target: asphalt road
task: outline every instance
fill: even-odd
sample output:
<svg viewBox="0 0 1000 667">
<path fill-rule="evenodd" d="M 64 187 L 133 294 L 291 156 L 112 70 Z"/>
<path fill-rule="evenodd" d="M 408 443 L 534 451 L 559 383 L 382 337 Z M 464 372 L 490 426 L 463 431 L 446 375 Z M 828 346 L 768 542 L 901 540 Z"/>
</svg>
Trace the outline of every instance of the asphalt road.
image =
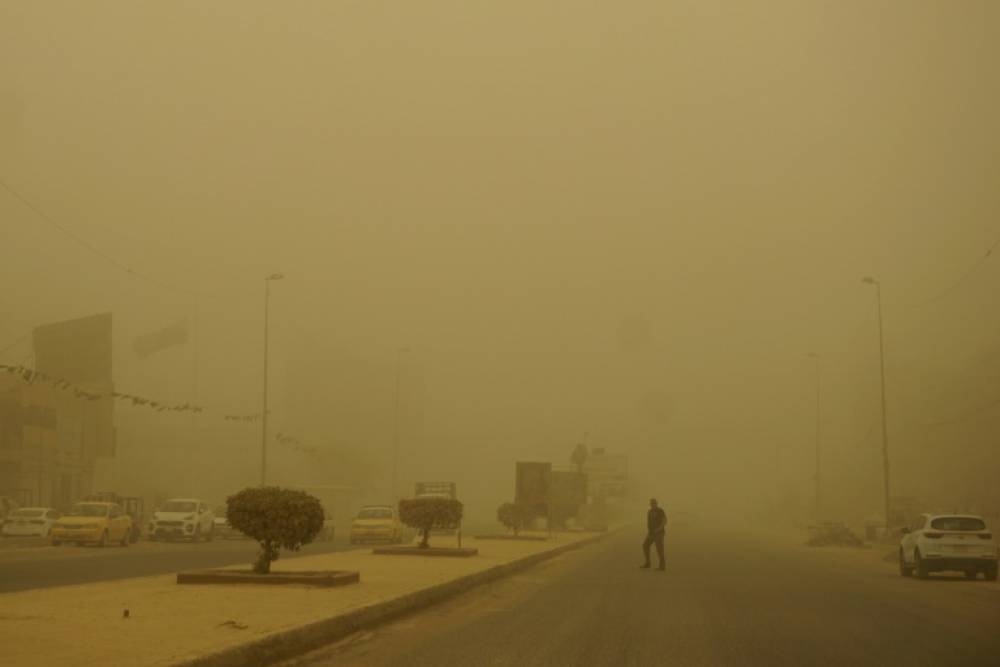
<svg viewBox="0 0 1000 667">
<path fill-rule="evenodd" d="M 0 592 L 17 591 L 169 573 L 185 570 L 253 562 L 257 550 L 256 543 L 249 540 L 216 540 L 210 543 L 164 542 L 140 541 L 127 547 L 113 546 L 105 547 L 65 545 L 57 547 L 47 546 L 22 546 L 29 544 L 39 544 L 38 540 L 11 539 L 0 550 Z M 283 553 L 283 558 L 322 553 L 350 548 L 345 538 L 308 545 L 296 554 Z"/>
<path fill-rule="evenodd" d="M 668 571 L 639 570 L 641 534 L 633 531 L 616 535 L 597 545 L 564 555 L 509 578 L 474 590 L 438 606 L 349 638 L 289 663 L 285 667 L 346 667 L 484 665 L 539 666 L 702 665 L 715 667 L 733 665 L 851 665 L 936 666 L 1000 664 L 1000 585 L 942 575 L 927 581 L 900 578 L 894 565 L 881 559 L 887 550 L 808 549 L 791 540 L 737 532 L 713 532 L 673 522 L 668 537 Z"/>
</svg>

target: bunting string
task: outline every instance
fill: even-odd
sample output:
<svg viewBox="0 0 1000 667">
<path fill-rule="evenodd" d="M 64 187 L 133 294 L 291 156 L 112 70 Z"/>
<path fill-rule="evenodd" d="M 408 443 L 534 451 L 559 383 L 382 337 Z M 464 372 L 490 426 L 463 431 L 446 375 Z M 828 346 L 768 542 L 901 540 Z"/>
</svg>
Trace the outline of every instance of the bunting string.
<svg viewBox="0 0 1000 667">
<path fill-rule="evenodd" d="M 143 407 L 158 412 L 192 413 L 199 414 L 206 412 L 206 407 L 190 403 L 171 404 L 129 393 L 114 391 L 107 393 L 97 392 L 83 388 L 66 379 L 52 376 L 44 372 L 21 365 L 0 364 L 0 370 L 29 385 L 40 383 L 47 384 L 62 391 L 72 391 L 74 397 L 81 400 L 92 401 L 108 398 L 120 401 L 133 407 Z M 318 450 L 304 444 L 295 437 L 282 433 L 277 433 L 276 438 L 278 443 L 305 454 L 315 454 Z M 248 414 L 223 414 L 222 419 L 229 422 L 246 423 L 256 423 L 260 421 L 262 412 Z"/>
</svg>

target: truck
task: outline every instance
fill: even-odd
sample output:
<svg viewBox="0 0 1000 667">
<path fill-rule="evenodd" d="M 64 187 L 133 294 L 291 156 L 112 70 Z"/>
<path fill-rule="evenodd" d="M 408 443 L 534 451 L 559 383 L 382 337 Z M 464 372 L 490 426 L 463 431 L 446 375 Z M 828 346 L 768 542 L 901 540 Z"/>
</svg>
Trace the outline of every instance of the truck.
<svg viewBox="0 0 1000 667">
<path fill-rule="evenodd" d="M 455 482 L 416 482 L 414 497 L 445 497 L 453 499 L 457 499 L 457 486 Z"/>
</svg>

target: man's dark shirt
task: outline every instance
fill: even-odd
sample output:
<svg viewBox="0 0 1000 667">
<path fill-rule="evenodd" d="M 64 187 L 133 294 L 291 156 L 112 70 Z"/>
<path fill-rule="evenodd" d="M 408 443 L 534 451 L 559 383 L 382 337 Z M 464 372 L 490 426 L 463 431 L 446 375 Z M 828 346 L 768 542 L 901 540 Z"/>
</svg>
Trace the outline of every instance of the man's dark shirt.
<svg viewBox="0 0 1000 667">
<path fill-rule="evenodd" d="M 655 531 L 660 533 L 664 532 L 667 520 L 664 510 L 659 507 L 649 509 L 647 517 L 647 527 L 649 532 L 651 533 Z"/>
</svg>

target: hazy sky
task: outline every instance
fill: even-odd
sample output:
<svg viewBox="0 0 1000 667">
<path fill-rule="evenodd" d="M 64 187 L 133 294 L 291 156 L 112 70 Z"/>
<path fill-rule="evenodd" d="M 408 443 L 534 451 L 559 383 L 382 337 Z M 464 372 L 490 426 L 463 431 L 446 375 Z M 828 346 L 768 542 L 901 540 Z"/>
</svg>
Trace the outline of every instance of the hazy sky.
<svg viewBox="0 0 1000 667">
<path fill-rule="evenodd" d="M 877 499 L 877 350 L 873 291 L 859 277 L 872 273 L 883 280 L 893 430 L 909 434 L 917 417 L 942 418 L 997 399 L 1000 265 L 994 256 L 962 279 L 1000 236 L 1000 31 L 1000 3 L 981 1 L 856 1 L 398 2 L 39 2 L 0 0 L 0 179 L 62 225 L 128 267 L 173 290 L 128 274 L 66 238 L 0 188 L 0 224 L 7 253 L 0 267 L 0 350 L 42 322 L 112 310 L 116 321 L 117 380 L 128 389 L 186 399 L 193 389 L 191 354 L 140 364 L 131 352 L 131 338 L 185 317 L 198 322 L 198 398 L 237 412 L 259 410 L 262 276 L 279 270 L 288 276 L 272 289 L 275 406 L 287 399 L 286 383 L 313 382 L 343 400 L 364 385 L 368 448 L 388 447 L 394 350 L 408 345 L 421 378 L 420 432 L 408 449 L 414 477 L 493 464 L 511 472 L 514 458 L 565 460 L 574 441 L 588 430 L 594 443 L 630 451 L 650 488 L 682 489 L 690 503 L 722 481 L 754 490 L 778 468 L 800 482 L 811 465 L 813 383 L 809 349 L 822 353 L 831 467 Z M 344 377 L 340 386 L 298 370 L 309 357 L 352 359 L 379 379 Z M 960 395 L 929 417 L 922 400 Z M 900 441 L 902 470 L 923 460 Z M 8 364 L 31 352 L 25 343 L 2 354 Z M 313 439 L 343 426 L 310 424 Z"/>
</svg>

